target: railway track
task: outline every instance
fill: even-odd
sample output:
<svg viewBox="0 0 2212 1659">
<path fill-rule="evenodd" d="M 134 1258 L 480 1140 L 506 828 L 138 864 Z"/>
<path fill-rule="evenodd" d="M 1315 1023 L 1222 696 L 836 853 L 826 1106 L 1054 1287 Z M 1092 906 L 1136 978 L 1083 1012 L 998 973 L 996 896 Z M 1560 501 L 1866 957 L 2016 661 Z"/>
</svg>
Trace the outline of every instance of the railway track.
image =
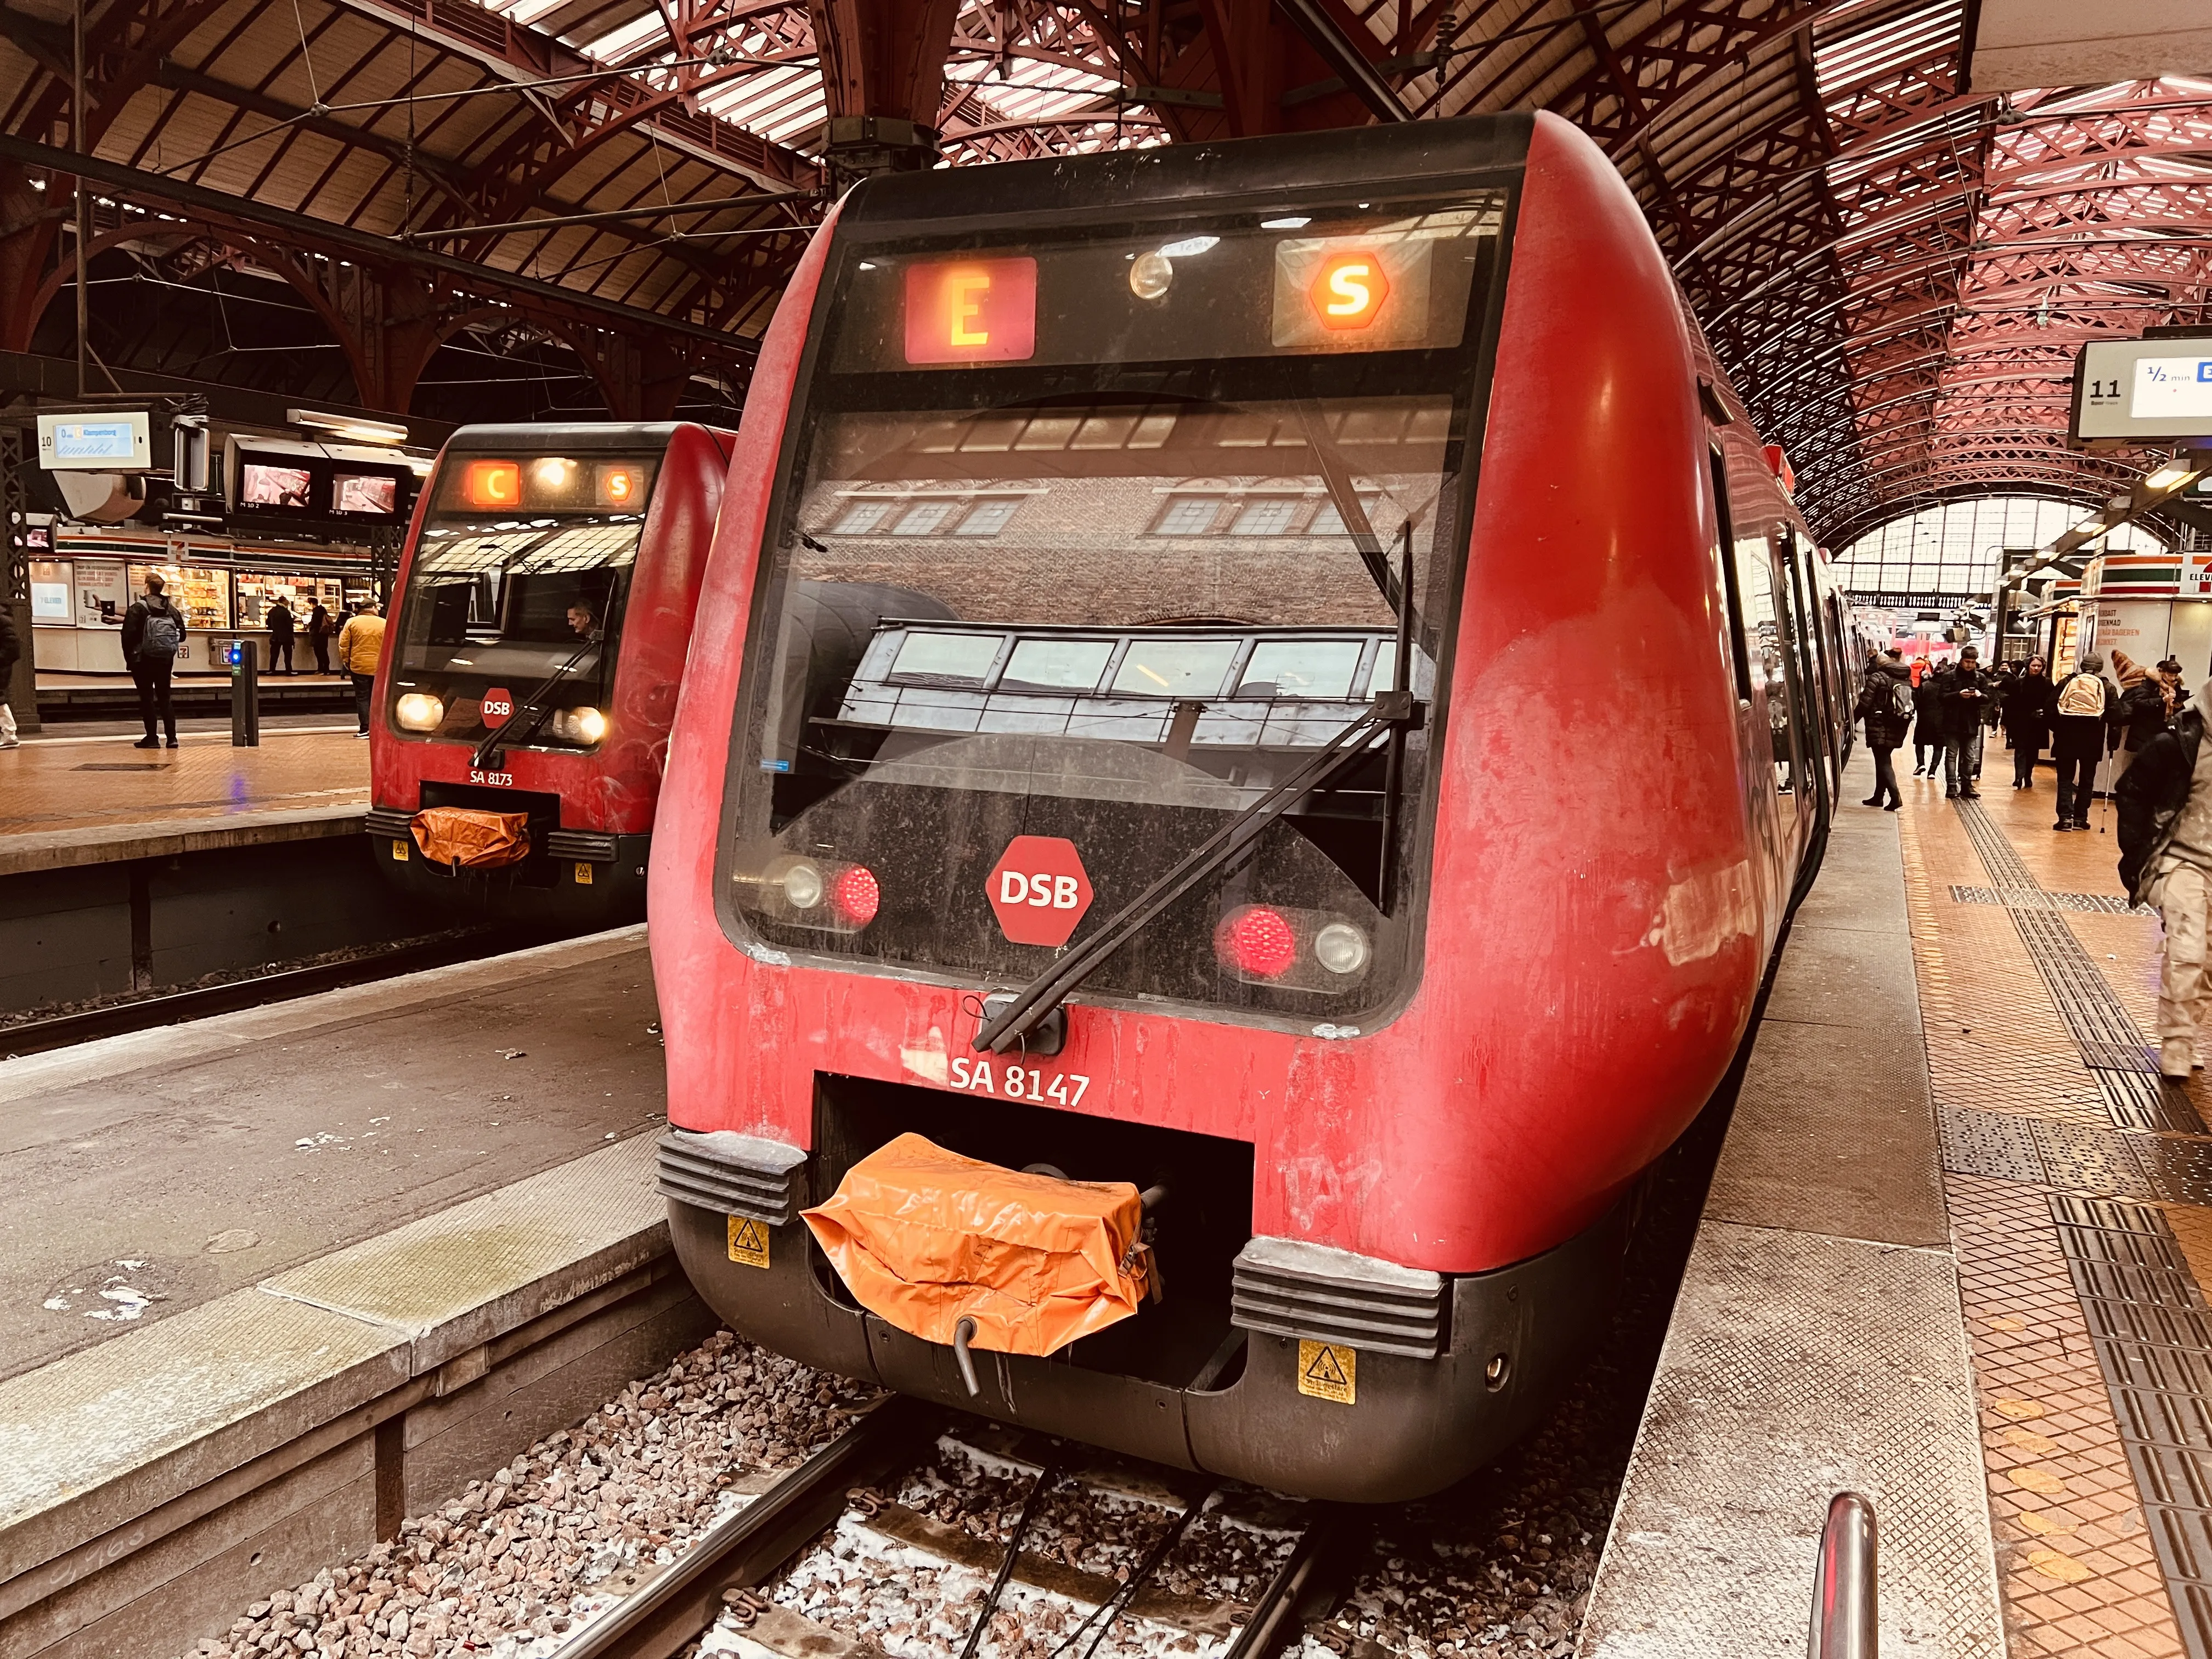
<svg viewBox="0 0 2212 1659">
<path fill-rule="evenodd" d="M 493 923 L 379 949 L 335 961 L 254 975 L 223 983 L 134 998 L 86 1010 L 0 1024 L 0 1057 L 12 1058 L 61 1048 L 92 1040 L 140 1031 L 464 962 L 548 942 L 559 933 Z"/>
<path fill-rule="evenodd" d="M 688 1650 L 755 1659 L 874 1659 L 954 1647 L 969 1659 L 994 1636 L 995 1652 L 1042 1651 L 1054 1659 L 1091 1659 L 1101 1653 L 1203 1656 L 1203 1659 L 1270 1659 L 1300 1637 L 1344 1588 L 1370 1542 L 1370 1521 L 1353 1510 L 1218 1487 L 1204 1478 L 1128 1465 L 1062 1466 L 1056 1459 L 1091 1454 L 969 1421 L 955 1426 L 939 1409 L 894 1395 L 825 1449 L 708 1530 L 689 1552 L 638 1583 L 553 1651 L 551 1659 L 667 1659 Z M 963 1501 L 944 1479 L 948 1460 L 1023 1499 L 1009 1538 L 985 1538 L 937 1518 Z M 1103 1571 L 1069 1516 L 1104 1508 L 1144 1540 L 1121 1548 L 1117 1569 Z M 1332 1652 L 1368 1659 L 1374 1644 L 1325 1625 L 1312 1632 Z M 917 1604 L 887 1613 L 879 1603 L 912 1594 Z M 1190 1593 L 1192 1577 L 1220 1593 Z"/>
</svg>

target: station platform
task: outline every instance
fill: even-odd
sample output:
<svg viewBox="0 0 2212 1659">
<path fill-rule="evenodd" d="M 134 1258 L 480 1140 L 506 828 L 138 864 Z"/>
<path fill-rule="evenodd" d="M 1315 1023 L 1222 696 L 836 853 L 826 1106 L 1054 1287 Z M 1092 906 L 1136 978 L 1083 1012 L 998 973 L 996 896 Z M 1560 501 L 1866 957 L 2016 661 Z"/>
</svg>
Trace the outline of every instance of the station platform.
<svg viewBox="0 0 2212 1659">
<path fill-rule="evenodd" d="M 2205 1072 L 2185 1087 L 2161 1085 L 2152 1046 L 2160 928 L 2120 893 L 2111 805 L 2092 811 L 2092 833 L 2055 834 L 2052 782 L 2010 790 L 2008 756 L 1992 744 L 1981 800 L 1946 801 L 1939 780 L 1905 778 L 1905 807 L 1895 815 L 1859 806 L 1872 773 L 1863 751 L 1849 770 L 1822 873 L 1792 926 L 1747 1066 L 1577 1651 L 1589 1659 L 1753 1655 L 1802 1648 L 1819 1532 L 1831 1494 L 1856 1489 L 1873 1499 L 1881 1530 L 1881 1652 L 1919 1656 L 2200 1656 L 2212 1651 L 2212 1320 L 2202 1288 L 2212 1273 L 2212 1146 Z"/>
<path fill-rule="evenodd" d="M 0 752 L 0 876 L 39 870 L 357 832 L 368 803 L 368 747 L 348 724 L 264 727 L 258 748 L 233 748 L 228 730 L 182 730 L 178 750 L 137 750 L 136 729 L 81 734 L 60 727 Z"/>
<path fill-rule="evenodd" d="M 665 1091 L 654 994 L 641 926 L 0 1063 L 0 1378 L 178 1314 L 272 1273 L 658 1125 Z"/>
<path fill-rule="evenodd" d="M 714 1323 L 676 1268 L 653 1175 L 665 1091 L 644 929 L 636 927 L 0 1065 L 0 1651 L 27 1655 L 173 1655 L 234 1618 L 240 1582 L 287 1585 L 362 1549 L 702 1338 Z"/>
</svg>

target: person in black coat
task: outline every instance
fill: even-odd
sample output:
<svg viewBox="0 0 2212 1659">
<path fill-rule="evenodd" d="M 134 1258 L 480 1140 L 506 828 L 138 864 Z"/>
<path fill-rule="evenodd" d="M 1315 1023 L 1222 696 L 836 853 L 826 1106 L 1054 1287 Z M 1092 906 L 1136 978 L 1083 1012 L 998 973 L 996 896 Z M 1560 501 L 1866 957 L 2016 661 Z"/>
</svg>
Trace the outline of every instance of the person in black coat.
<svg viewBox="0 0 2212 1659">
<path fill-rule="evenodd" d="M 2023 672 L 2014 680 L 2004 697 L 2002 715 L 2004 732 L 2014 750 L 2014 790 L 2032 787 L 2034 765 L 2049 738 L 2051 714 L 2055 690 L 2043 658 L 2031 658 Z"/>
<path fill-rule="evenodd" d="M 1979 666 L 1978 648 L 1968 645 L 1961 649 L 1957 663 L 1938 678 L 1938 699 L 1945 740 L 1944 771 L 1947 798 L 1978 799 L 1974 782 L 1978 766 L 1983 723 L 1993 689 L 1992 678 Z"/>
<path fill-rule="evenodd" d="M 1894 768 L 1893 754 L 1905 740 L 1912 718 L 1899 709 L 1896 688 L 1904 688 L 1903 702 L 1911 707 L 1915 694 L 1899 651 L 1890 649 L 1869 663 L 1854 713 L 1863 722 L 1869 747 L 1874 757 L 1876 779 L 1875 794 L 1862 804 L 1897 811 L 1903 803 Z"/>
<path fill-rule="evenodd" d="M 1925 665 L 1915 690 L 1916 719 L 1911 735 L 1916 751 L 1915 777 L 1925 773 L 1932 776 L 1943 746 L 1937 678 L 1942 670 L 1931 663 Z"/>
<path fill-rule="evenodd" d="M 2053 826 L 2055 831 L 2087 830 L 2087 811 L 2094 793 L 2094 780 L 2099 763 L 2116 739 L 2121 707 L 2118 693 L 2103 674 L 2104 659 L 2093 652 L 2081 657 L 2080 669 L 2058 682 L 2054 690 L 2052 724 L 2054 756 L 2058 767 L 2057 816 Z"/>
<path fill-rule="evenodd" d="M 270 636 L 269 665 L 270 673 L 276 672 L 280 657 L 283 664 L 283 672 L 288 675 L 294 673 L 293 661 L 294 644 L 297 619 L 285 601 L 280 597 L 273 601 L 264 613 L 264 621 Z"/>
</svg>

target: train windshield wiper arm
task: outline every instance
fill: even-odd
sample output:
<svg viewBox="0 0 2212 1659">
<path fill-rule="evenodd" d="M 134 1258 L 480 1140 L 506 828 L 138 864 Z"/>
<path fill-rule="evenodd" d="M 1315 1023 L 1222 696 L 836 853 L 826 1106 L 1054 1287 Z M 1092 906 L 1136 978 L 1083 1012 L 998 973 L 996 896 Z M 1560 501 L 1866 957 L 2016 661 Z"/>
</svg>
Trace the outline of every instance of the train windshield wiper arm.
<svg viewBox="0 0 2212 1659">
<path fill-rule="evenodd" d="M 471 757 L 471 768 L 483 770 L 489 763 L 489 757 L 508 745 L 526 741 L 550 714 L 550 704 L 545 701 L 587 653 L 603 641 L 594 635 L 582 640 L 576 650 L 543 682 L 519 702 L 507 723 L 489 732 Z"/>
<path fill-rule="evenodd" d="M 1236 858 L 1264 829 L 1317 790 L 1344 765 L 1365 751 L 1376 735 L 1401 730 L 1412 723 L 1415 711 L 1410 690 L 1378 692 L 1370 706 L 1294 772 L 1231 817 L 1212 834 L 1100 927 L 1023 988 L 977 1032 L 972 1045 L 977 1051 L 1003 1052 L 1042 1022 L 1072 990 L 1176 900 Z"/>
</svg>

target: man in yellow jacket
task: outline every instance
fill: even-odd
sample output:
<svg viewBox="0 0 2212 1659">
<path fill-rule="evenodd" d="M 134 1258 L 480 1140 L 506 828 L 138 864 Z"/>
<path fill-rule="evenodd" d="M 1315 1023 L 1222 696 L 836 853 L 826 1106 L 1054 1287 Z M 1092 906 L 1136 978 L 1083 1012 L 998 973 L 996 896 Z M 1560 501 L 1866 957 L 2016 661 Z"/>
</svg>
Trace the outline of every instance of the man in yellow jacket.
<svg viewBox="0 0 2212 1659">
<path fill-rule="evenodd" d="M 349 675 L 353 683 L 358 725 L 357 738 L 368 738 L 375 675 L 383 645 L 386 625 L 380 605 L 373 599 L 362 603 L 340 629 L 337 642 L 340 668 Z"/>
</svg>

